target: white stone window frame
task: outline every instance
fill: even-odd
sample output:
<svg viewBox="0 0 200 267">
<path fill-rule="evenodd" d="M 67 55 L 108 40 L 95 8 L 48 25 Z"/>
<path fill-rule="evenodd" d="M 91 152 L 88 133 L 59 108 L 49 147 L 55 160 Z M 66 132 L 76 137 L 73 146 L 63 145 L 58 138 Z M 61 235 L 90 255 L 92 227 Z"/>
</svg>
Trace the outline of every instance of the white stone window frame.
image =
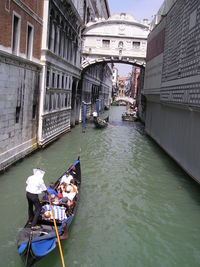
<svg viewBox="0 0 200 267">
<path fill-rule="evenodd" d="M 69 78 L 67 74 L 65 77 L 65 89 L 68 89 Z"/>
<path fill-rule="evenodd" d="M 21 17 L 17 12 L 13 11 L 12 18 L 12 31 L 11 46 L 12 53 L 18 56 L 19 56 L 20 50 L 20 45 L 21 29 Z M 14 19 L 16 16 L 19 20 L 18 26 L 17 41 L 17 48 L 15 53 L 13 49 L 13 45 L 14 29 Z"/>
<path fill-rule="evenodd" d="M 53 69 L 52 71 L 51 74 L 52 72 L 51 79 L 51 88 L 55 88 L 56 80 L 56 73 Z M 54 79 L 53 80 L 53 78 L 54 78 Z"/>
<path fill-rule="evenodd" d="M 62 71 L 61 76 L 61 89 L 64 89 L 65 87 L 65 75 Z"/>
<path fill-rule="evenodd" d="M 27 22 L 26 37 L 26 57 L 31 60 L 32 60 L 33 51 L 33 47 L 34 33 L 34 26 L 29 22 Z M 28 58 L 28 50 L 27 52 L 28 48 L 28 27 L 32 28 L 31 29 L 31 38 L 30 43 L 31 41 L 30 50 L 30 55 Z"/>
<path fill-rule="evenodd" d="M 64 96 L 64 108 L 67 108 L 68 106 L 68 93 L 65 93 Z"/>
<path fill-rule="evenodd" d="M 60 72 L 57 72 L 56 77 L 56 88 L 59 89 L 60 89 L 60 76 L 61 76 Z"/>
<path fill-rule="evenodd" d="M 50 98 L 49 94 L 46 94 L 45 97 L 44 108 L 45 112 L 48 111 L 49 111 L 49 108 L 50 104 L 49 106 Z"/>
<path fill-rule="evenodd" d="M 68 99 L 67 108 L 71 108 L 71 92 L 68 92 Z"/>
<path fill-rule="evenodd" d="M 53 96 L 53 110 L 56 110 L 57 108 L 57 95 L 54 91 Z"/>
<path fill-rule="evenodd" d="M 72 90 L 72 78 L 73 77 L 69 76 L 69 84 L 68 89 L 71 90 Z"/>
<path fill-rule="evenodd" d="M 61 96 L 61 108 L 64 108 L 64 100 L 65 94 L 62 93 Z"/>
<path fill-rule="evenodd" d="M 8 12 L 10 12 L 10 0 L 6 0 L 5 3 L 5 10 Z"/>
<path fill-rule="evenodd" d="M 46 72 L 46 87 L 47 89 L 51 88 L 52 84 L 52 72 L 51 68 L 47 67 Z M 47 75 L 48 77 L 47 73 L 49 72 L 49 82 L 47 85 Z"/>
</svg>

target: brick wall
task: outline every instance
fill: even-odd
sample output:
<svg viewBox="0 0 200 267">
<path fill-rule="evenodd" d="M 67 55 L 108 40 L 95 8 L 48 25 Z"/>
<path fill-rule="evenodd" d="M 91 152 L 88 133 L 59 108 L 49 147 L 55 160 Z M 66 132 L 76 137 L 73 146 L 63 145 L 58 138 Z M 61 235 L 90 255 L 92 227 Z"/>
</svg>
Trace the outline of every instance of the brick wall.
<svg viewBox="0 0 200 267">
<path fill-rule="evenodd" d="M 27 25 L 28 21 L 34 28 L 33 45 L 33 57 L 39 59 L 40 59 L 40 55 L 42 28 L 42 20 L 43 4 L 43 0 L 27 0 L 21 1 L 23 7 L 25 7 L 25 10 L 11 0 L 9 6 L 6 0 L 1 0 L 0 3 L 0 45 L 7 48 L 11 48 L 12 44 L 12 20 L 14 10 L 21 18 L 21 24 L 20 47 L 20 53 L 25 54 L 26 52 L 26 39 Z"/>
<path fill-rule="evenodd" d="M 146 57 L 147 62 L 149 61 L 160 54 L 163 53 L 164 47 L 164 29 L 158 33 L 149 43 L 148 41 L 147 50 L 147 59 Z"/>
<path fill-rule="evenodd" d="M 22 2 L 26 5 L 35 13 L 42 19 L 43 13 L 43 0 L 23 0 L 20 2 Z"/>
</svg>

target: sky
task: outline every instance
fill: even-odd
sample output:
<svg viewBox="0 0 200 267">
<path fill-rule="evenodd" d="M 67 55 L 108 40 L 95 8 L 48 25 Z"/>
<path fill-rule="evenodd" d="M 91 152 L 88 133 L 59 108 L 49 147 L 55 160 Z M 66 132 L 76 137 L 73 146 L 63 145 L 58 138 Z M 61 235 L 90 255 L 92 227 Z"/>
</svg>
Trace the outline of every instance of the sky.
<svg viewBox="0 0 200 267">
<path fill-rule="evenodd" d="M 132 14 L 135 18 L 136 20 L 140 21 L 145 18 L 146 19 L 152 20 L 153 17 L 157 12 L 162 4 L 164 0 L 108 0 L 108 3 L 110 10 L 111 15 L 115 13 L 120 13 L 122 12 Z"/>
<path fill-rule="evenodd" d="M 157 12 L 162 4 L 164 0 L 108 0 L 108 4 L 110 9 L 111 16 L 112 15 L 116 13 L 126 13 L 131 14 L 134 18 L 140 22 L 144 19 L 152 20 L 154 16 Z M 119 75 L 122 76 L 126 75 L 127 73 L 131 71 L 132 66 L 124 64 L 115 64 L 119 71 Z"/>
</svg>

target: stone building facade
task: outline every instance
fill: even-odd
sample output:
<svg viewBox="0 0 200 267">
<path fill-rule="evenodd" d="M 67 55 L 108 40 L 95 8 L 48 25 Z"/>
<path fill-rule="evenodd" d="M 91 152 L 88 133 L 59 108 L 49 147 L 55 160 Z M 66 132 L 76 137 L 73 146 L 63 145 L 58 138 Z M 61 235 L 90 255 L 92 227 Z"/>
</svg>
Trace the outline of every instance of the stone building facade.
<svg viewBox="0 0 200 267">
<path fill-rule="evenodd" d="M 90 116 L 93 110 L 97 108 L 97 104 L 98 102 L 99 111 L 102 111 L 104 108 L 104 106 L 109 106 L 111 101 L 112 87 L 112 64 L 100 63 L 102 64 L 94 64 L 83 70 L 82 77 L 82 99 L 86 104 L 86 117 Z M 84 1 L 84 5 L 81 13 L 80 14 L 87 27 L 91 23 L 99 19 L 107 19 L 110 15 L 110 13 L 108 5 L 107 0 L 102 0 L 100 1 Z"/>
<path fill-rule="evenodd" d="M 138 22 L 132 15 L 124 13 L 113 15 L 106 20 L 101 18 L 87 24 L 85 29 L 83 33 L 83 67 L 85 67 L 96 62 L 104 62 L 104 61 L 116 63 L 124 63 L 141 66 L 145 66 L 146 51 L 147 43 L 147 37 L 149 33 L 149 26 L 145 19 L 142 23 Z"/>
<path fill-rule="evenodd" d="M 42 47 L 41 63 L 43 67 L 42 72 L 40 103 L 39 130 L 39 145 L 44 146 L 56 138 L 61 134 L 70 130 L 74 126 L 81 121 L 81 104 L 84 100 L 87 104 L 87 115 L 91 115 L 91 107 L 93 92 L 105 92 L 104 88 L 107 84 L 106 75 L 103 77 L 102 73 L 104 69 L 100 65 L 100 68 L 96 67 L 85 72 L 81 76 L 81 32 L 84 27 L 85 23 L 95 19 L 95 17 L 105 16 L 107 18 L 109 15 L 107 1 L 92 1 L 88 0 L 83 1 L 77 0 L 71 1 L 52 0 L 44 2 L 44 21 Z M 92 79 L 93 81 L 91 86 Z"/>
<path fill-rule="evenodd" d="M 146 20 L 142 22 L 144 23 L 139 23 L 132 15 L 124 13 L 116 14 L 112 16 L 107 19 L 103 18 L 97 18 L 93 21 L 89 22 L 83 32 L 83 36 L 82 63 L 83 68 L 89 69 L 93 66 L 101 65 L 107 63 L 111 63 L 111 71 L 114 63 L 125 63 L 134 65 L 139 66 L 144 66 L 145 62 L 147 42 L 147 38 L 149 31 L 149 26 Z M 102 99 L 106 102 L 110 103 L 112 100 L 112 86 L 110 83 L 109 93 L 110 99 Z M 112 73 L 109 77 L 112 78 Z"/>
<path fill-rule="evenodd" d="M 86 23 L 96 18 L 109 16 L 109 10 L 107 0 L 94 1 L 90 0 L 51 0 L 47 1 L 39 0 L 0 0 L 0 15 L 1 19 L 0 30 L 0 108 L 0 170 L 4 169 L 11 164 L 41 146 L 45 146 L 64 133 L 70 130 L 72 126 L 81 121 L 81 102 L 86 99 L 90 103 L 88 114 L 91 113 L 91 104 L 97 97 L 109 99 L 110 77 L 110 67 L 106 65 L 93 67 L 82 74 L 81 63 L 81 34 Z"/>
<path fill-rule="evenodd" d="M 154 20 L 153 29 L 148 39 L 147 58 L 147 64 L 145 74 L 144 92 L 147 100 L 146 121 L 146 130 L 149 135 L 191 176 L 200 183 L 200 172 L 198 162 L 200 155 L 200 144 L 199 140 L 200 128 L 200 53 L 200 48 L 199 44 L 200 38 L 200 6 L 198 0 L 165 0 L 158 14 L 158 24 Z"/>
<path fill-rule="evenodd" d="M 63 133 L 70 130 L 70 126 L 74 124 L 76 119 L 78 120 L 80 115 L 80 95 L 78 95 L 78 87 L 81 77 L 80 60 L 81 34 L 82 20 L 74 6 L 70 1 L 51 0 L 49 1 L 44 1 L 44 23 L 41 55 L 42 73 L 41 86 L 40 105 L 39 128 L 39 144 L 43 146 L 49 143 Z"/>
<path fill-rule="evenodd" d="M 32 151 L 37 148 L 38 111 L 39 87 L 39 79 L 41 68 L 40 64 L 42 31 L 43 11 L 43 1 L 36 1 L 28 0 L 24 1 L 14 0 L 0 0 L 0 16 L 1 20 L 0 27 L 0 111 L 0 171 L 14 162 L 23 157 Z"/>
<path fill-rule="evenodd" d="M 110 65 L 105 63 L 106 64 L 93 65 L 89 67 L 83 75 L 82 94 L 82 100 L 86 103 L 87 107 L 87 117 L 90 116 L 93 111 L 98 107 L 96 105 L 98 101 L 99 111 L 103 111 L 105 106 L 109 107 L 111 103 L 112 93 L 112 79 L 111 81 L 112 74 L 112 70 Z"/>
</svg>

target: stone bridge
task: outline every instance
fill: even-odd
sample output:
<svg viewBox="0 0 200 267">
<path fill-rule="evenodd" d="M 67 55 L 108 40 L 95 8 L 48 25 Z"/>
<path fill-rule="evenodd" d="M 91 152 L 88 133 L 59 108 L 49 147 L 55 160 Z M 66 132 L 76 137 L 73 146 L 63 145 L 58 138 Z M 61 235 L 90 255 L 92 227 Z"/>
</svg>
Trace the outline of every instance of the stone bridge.
<svg viewBox="0 0 200 267">
<path fill-rule="evenodd" d="M 135 20 L 133 16 L 124 13 L 114 15 L 106 20 L 104 19 L 99 19 L 94 22 L 87 23 L 85 30 L 83 32 L 82 62 L 82 67 L 83 69 L 93 64 L 98 64 L 102 62 L 124 63 L 139 66 L 145 66 L 146 63 L 145 58 L 146 60 L 147 37 L 149 33 L 149 26 L 146 20 L 141 23 Z"/>
<path fill-rule="evenodd" d="M 119 96 L 115 97 L 115 102 L 121 102 L 119 101 L 124 102 L 132 104 L 136 102 L 135 101 L 133 98 L 126 96 Z"/>
</svg>

